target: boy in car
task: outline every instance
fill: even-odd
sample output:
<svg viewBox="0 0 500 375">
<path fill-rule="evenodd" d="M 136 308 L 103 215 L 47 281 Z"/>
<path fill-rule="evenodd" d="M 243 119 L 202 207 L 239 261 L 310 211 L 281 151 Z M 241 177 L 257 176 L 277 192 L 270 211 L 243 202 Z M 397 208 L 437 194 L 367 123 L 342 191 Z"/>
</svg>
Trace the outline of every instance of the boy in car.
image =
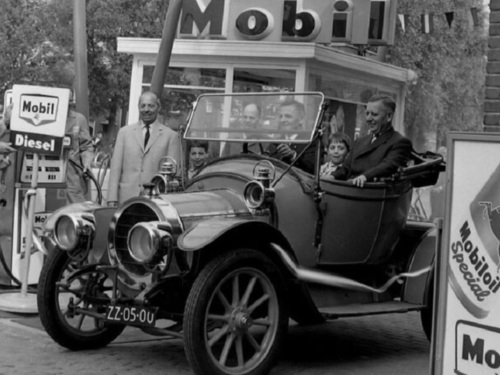
<svg viewBox="0 0 500 375">
<path fill-rule="evenodd" d="M 208 142 L 204 141 L 192 141 L 188 143 L 189 166 L 187 171 L 187 175 L 188 179 L 193 178 L 205 164 L 207 160 L 208 156 L 208 150 L 209 146 Z"/>
<path fill-rule="evenodd" d="M 321 166 L 320 173 L 320 177 L 330 177 L 332 173 L 341 167 L 351 147 L 351 140 L 347 135 L 343 133 L 338 132 L 331 134 L 329 139 L 329 143 L 327 151 L 327 155 L 328 161 Z"/>
</svg>

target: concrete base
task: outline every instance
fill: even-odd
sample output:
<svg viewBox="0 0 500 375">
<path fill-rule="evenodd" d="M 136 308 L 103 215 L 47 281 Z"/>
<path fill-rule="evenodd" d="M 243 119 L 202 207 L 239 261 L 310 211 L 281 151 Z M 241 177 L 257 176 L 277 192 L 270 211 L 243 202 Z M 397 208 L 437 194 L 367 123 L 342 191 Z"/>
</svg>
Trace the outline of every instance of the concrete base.
<svg viewBox="0 0 500 375">
<path fill-rule="evenodd" d="M 19 313 L 30 314 L 34 314 L 38 313 L 37 299 L 35 294 L 16 292 L 18 293 L 8 293 L 0 294 L 0 310 L 3 311 Z"/>
</svg>

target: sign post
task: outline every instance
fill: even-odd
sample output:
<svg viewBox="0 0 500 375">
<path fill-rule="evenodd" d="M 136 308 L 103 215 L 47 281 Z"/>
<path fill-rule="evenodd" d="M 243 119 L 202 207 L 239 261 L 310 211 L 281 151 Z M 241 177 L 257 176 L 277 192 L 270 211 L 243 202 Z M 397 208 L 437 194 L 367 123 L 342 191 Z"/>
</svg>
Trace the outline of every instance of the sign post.
<svg viewBox="0 0 500 375">
<path fill-rule="evenodd" d="M 70 96 L 70 89 L 18 85 L 14 85 L 12 94 L 13 108 L 12 112 L 10 140 L 15 148 L 33 153 L 33 167 L 30 190 L 26 193 L 24 205 L 28 212 L 25 231 L 26 235 L 22 279 L 22 283 L 20 293 L 8 293 L 0 295 L 0 310 L 22 313 L 37 313 L 36 295 L 28 293 L 28 284 L 31 250 L 33 242 L 33 231 L 38 180 L 39 154 L 54 155 L 61 156 Z"/>
<path fill-rule="evenodd" d="M 494 375 L 499 373 L 500 365 L 500 186 L 500 135 L 480 133 L 450 133 L 448 137 L 447 196 L 443 242 L 439 259 L 437 290 L 437 312 L 434 324 L 431 370 L 433 375 L 457 374 L 462 375 Z"/>
</svg>

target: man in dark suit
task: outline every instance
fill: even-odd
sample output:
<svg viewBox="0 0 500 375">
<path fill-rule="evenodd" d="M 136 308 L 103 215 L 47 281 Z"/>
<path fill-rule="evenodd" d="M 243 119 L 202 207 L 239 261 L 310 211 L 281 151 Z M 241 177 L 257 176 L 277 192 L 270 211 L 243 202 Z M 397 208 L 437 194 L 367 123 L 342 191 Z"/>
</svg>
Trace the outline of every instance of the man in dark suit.
<svg viewBox="0 0 500 375">
<path fill-rule="evenodd" d="M 270 156 L 281 160 L 289 164 L 295 162 L 295 166 L 309 173 L 314 173 L 315 157 L 315 147 L 309 144 L 281 143 L 282 144 L 272 145 L 268 150 Z M 283 130 L 288 132 L 287 139 L 294 140 L 301 136 L 294 131 L 303 130 L 305 115 L 304 105 L 296 100 L 289 100 L 282 103 L 278 110 L 278 129 Z M 305 148 L 306 150 L 302 156 L 298 159 L 297 158 Z"/>
<path fill-rule="evenodd" d="M 401 167 L 406 166 L 411 157 L 412 147 L 411 141 L 396 131 L 392 126 L 392 121 L 396 105 L 393 99 L 387 96 L 375 95 L 370 98 L 367 104 L 366 113 L 366 119 L 369 130 L 369 134 L 356 140 L 344 164 L 344 167 L 333 174 L 333 177 L 337 179 L 351 179 L 352 183 L 359 187 L 363 187 L 367 181 L 372 181 L 376 178 L 387 177 L 394 173 Z"/>
<path fill-rule="evenodd" d="M 245 153 L 264 154 L 265 149 L 264 148 L 265 145 L 256 140 L 267 137 L 262 134 L 256 134 L 262 126 L 261 114 L 262 115 L 261 107 L 254 103 L 250 103 L 245 106 L 240 120 L 241 122 L 241 130 L 243 134 L 242 138 L 249 141 L 244 143 L 236 142 L 227 142 L 221 154 L 223 156 Z"/>
</svg>

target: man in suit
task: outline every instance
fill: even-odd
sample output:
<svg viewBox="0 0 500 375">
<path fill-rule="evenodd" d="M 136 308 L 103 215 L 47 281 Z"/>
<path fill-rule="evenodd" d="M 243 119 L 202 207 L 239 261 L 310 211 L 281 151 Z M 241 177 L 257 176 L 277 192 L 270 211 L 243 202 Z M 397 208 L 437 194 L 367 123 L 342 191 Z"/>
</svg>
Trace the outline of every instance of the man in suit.
<svg viewBox="0 0 500 375">
<path fill-rule="evenodd" d="M 268 150 L 270 156 L 281 160 L 289 164 L 294 163 L 295 166 L 309 173 L 314 173 L 315 157 L 315 146 L 307 144 L 282 143 L 275 145 L 271 145 Z M 283 130 L 287 132 L 287 139 L 294 140 L 301 136 L 294 131 L 303 130 L 305 115 L 305 109 L 303 104 L 295 100 L 288 100 L 280 104 L 278 111 L 278 129 Z M 304 149 L 307 149 L 302 156 L 298 159 L 297 158 Z"/>
<path fill-rule="evenodd" d="M 376 178 L 387 177 L 398 171 L 398 168 L 406 166 L 411 157 L 412 147 L 411 141 L 393 129 L 392 122 L 396 105 L 393 99 L 387 96 L 379 95 L 375 95 L 370 98 L 367 104 L 366 113 L 366 119 L 369 130 L 369 134 L 356 140 L 344 164 L 344 167 L 334 173 L 333 177 L 337 179 L 351 179 L 352 183 L 359 187 L 363 187 L 367 181 L 372 181 Z"/>
<path fill-rule="evenodd" d="M 154 92 L 144 92 L 141 96 L 139 102 L 140 122 L 123 127 L 119 130 L 111 162 L 108 192 L 107 198 L 108 206 L 116 206 L 128 199 L 140 195 L 144 183 L 149 183 L 158 172 L 160 160 L 167 155 L 180 162 L 180 143 L 177 133 L 158 121 L 157 117 L 160 109 L 160 101 Z"/>
<path fill-rule="evenodd" d="M 255 134 L 255 132 L 262 127 L 262 121 L 261 117 L 262 113 L 260 106 L 254 103 L 250 103 L 245 106 L 240 120 L 241 131 L 243 132 L 243 139 L 249 140 L 249 142 L 242 143 L 236 142 L 227 142 L 222 152 L 222 156 L 233 155 L 235 154 L 246 153 L 264 154 L 265 150 L 265 145 L 255 140 L 264 137 L 262 134 Z"/>
</svg>

